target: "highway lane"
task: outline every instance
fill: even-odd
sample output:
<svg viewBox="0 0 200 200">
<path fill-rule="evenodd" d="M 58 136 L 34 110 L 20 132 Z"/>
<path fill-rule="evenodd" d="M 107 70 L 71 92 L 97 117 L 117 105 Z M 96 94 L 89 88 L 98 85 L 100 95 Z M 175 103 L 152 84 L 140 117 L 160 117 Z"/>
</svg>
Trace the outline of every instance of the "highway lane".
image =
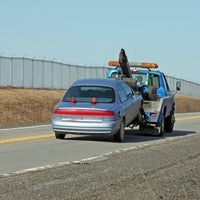
<svg viewBox="0 0 200 200">
<path fill-rule="evenodd" d="M 151 145 L 160 142 L 165 142 L 165 140 L 172 140 L 190 136 L 193 134 L 200 134 L 200 113 L 189 113 L 185 114 L 176 114 L 176 122 L 173 134 L 166 134 L 165 137 L 161 138 L 153 136 L 143 136 L 136 134 L 138 133 L 137 129 L 133 130 L 127 129 L 124 143 L 117 143 L 112 140 L 112 137 L 99 137 L 89 136 L 67 135 L 65 140 L 56 140 L 49 124 L 29 127 L 21 127 L 9 129 L 0 129 L 0 175 L 5 174 L 15 173 L 17 172 L 22 173 L 27 170 L 37 170 L 41 168 L 46 168 L 64 164 L 85 159 L 97 157 L 97 159 L 101 159 L 103 155 L 131 148 L 139 148 L 146 145 Z"/>
</svg>

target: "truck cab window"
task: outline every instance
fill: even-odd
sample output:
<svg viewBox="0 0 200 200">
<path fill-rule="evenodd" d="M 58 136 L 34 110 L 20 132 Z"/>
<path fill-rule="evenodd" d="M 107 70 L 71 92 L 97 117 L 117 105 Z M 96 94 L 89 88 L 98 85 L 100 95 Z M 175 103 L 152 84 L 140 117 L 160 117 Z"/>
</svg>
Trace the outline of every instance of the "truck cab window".
<svg viewBox="0 0 200 200">
<path fill-rule="evenodd" d="M 153 87 L 158 88 L 160 87 L 159 76 L 156 74 L 149 74 L 148 85 L 149 87 Z"/>
</svg>

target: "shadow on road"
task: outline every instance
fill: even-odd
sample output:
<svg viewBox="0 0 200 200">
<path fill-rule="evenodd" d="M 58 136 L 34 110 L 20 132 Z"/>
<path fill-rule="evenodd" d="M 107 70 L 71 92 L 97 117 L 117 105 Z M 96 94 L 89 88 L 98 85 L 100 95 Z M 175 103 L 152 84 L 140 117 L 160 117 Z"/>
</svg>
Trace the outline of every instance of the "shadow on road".
<svg viewBox="0 0 200 200">
<path fill-rule="evenodd" d="M 187 135 L 197 133 L 194 131 L 190 131 L 174 130 L 173 133 L 165 133 L 163 137 L 158 136 L 150 134 L 142 134 L 136 129 L 128 129 L 126 130 L 125 131 L 125 138 L 124 143 L 128 143 L 143 142 L 149 141 L 158 140 L 170 137 L 174 137 L 185 136 Z M 82 135 L 78 135 L 72 136 L 66 135 L 65 141 L 66 140 L 74 140 L 79 141 L 77 140 L 84 141 L 90 141 L 107 142 L 114 142 L 113 137 L 111 136 L 100 136 Z"/>
<path fill-rule="evenodd" d="M 139 132 L 137 129 L 136 131 L 134 130 L 126 130 L 126 133 L 125 142 L 142 142 L 156 140 L 163 139 L 171 137 L 175 137 L 184 136 L 196 133 L 195 131 L 187 131 L 179 130 L 175 130 L 171 133 L 165 133 L 163 137 L 156 135 L 142 133 L 144 134 L 139 133 Z"/>
</svg>

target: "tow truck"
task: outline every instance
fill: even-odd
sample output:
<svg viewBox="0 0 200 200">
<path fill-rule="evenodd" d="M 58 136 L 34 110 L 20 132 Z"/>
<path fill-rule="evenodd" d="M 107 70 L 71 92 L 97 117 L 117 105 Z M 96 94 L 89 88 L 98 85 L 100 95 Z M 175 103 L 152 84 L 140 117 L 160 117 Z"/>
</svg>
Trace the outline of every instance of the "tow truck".
<svg viewBox="0 0 200 200">
<path fill-rule="evenodd" d="M 139 122 L 139 129 L 140 133 L 145 134 L 152 134 L 160 136 L 163 136 L 165 132 L 169 132 L 169 133 L 173 132 L 175 120 L 174 111 L 175 113 L 175 102 L 174 98 L 177 91 L 170 90 L 167 80 L 164 74 L 158 70 L 158 66 L 157 63 L 141 62 L 129 62 L 128 65 L 130 68 L 132 78 L 124 78 L 121 72 L 121 69 L 118 61 L 109 61 L 108 64 L 109 66 L 107 76 L 109 78 L 117 78 L 124 79 L 127 83 L 131 85 L 133 89 L 141 94 L 143 98 L 143 107 L 145 115 L 145 118 L 141 118 Z M 180 81 L 176 82 L 177 90 L 180 90 Z"/>
</svg>

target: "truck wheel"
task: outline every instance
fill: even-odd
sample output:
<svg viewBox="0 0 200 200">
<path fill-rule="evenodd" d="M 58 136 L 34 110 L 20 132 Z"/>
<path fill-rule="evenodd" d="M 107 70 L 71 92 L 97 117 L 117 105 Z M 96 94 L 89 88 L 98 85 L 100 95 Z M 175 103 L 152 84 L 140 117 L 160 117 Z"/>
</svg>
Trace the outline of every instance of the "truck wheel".
<svg viewBox="0 0 200 200">
<path fill-rule="evenodd" d="M 171 115 L 165 118 L 165 132 L 169 132 L 169 133 L 173 132 L 174 124 L 175 118 L 174 120 L 174 116 L 172 113 Z"/>
<path fill-rule="evenodd" d="M 56 139 L 64 139 L 65 138 L 65 134 L 61 133 L 55 132 L 55 135 Z"/>
<path fill-rule="evenodd" d="M 125 124 L 124 120 L 122 120 L 119 131 L 115 134 L 113 136 L 114 140 L 118 142 L 123 142 L 124 140 L 124 135 L 125 129 L 124 131 L 125 127 L 124 128 Z"/>
<path fill-rule="evenodd" d="M 160 126 L 158 128 L 158 136 L 162 137 L 164 135 L 165 131 L 165 123 L 164 116 Z"/>
</svg>

